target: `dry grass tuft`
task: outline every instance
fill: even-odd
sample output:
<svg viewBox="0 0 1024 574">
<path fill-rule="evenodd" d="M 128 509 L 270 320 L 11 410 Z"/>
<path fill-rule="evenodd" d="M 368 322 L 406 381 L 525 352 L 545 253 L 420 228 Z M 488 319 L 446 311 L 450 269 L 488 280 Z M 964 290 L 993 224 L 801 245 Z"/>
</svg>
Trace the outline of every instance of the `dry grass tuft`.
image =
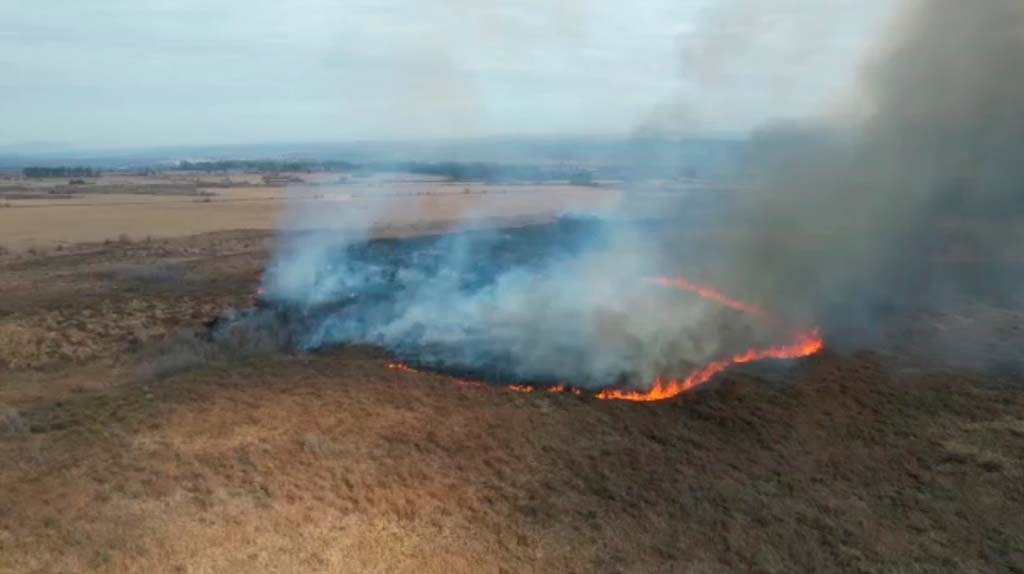
<svg viewBox="0 0 1024 574">
<path fill-rule="evenodd" d="M 288 330 L 280 327 L 274 315 L 257 313 L 251 316 L 228 322 L 207 332 L 194 330 L 185 330 L 143 349 L 139 354 L 136 361 L 142 381 L 157 381 L 179 374 L 216 365 L 227 365 L 260 356 L 272 355 L 291 349 L 292 343 Z"/>
<path fill-rule="evenodd" d="M 158 381 L 182 373 L 210 365 L 214 358 L 213 347 L 193 331 L 182 331 L 143 350 L 137 358 L 137 367 L 140 377 L 145 381 Z"/>
<path fill-rule="evenodd" d="M 184 272 L 179 266 L 158 262 L 146 262 L 139 264 L 115 264 L 109 267 L 109 275 L 112 280 L 121 284 L 144 283 L 165 286 L 174 286 L 181 282 Z"/>
<path fill-rule="evenodd" d="M 279 319 L 273 312 L 257 312 L 213 329 L 210 340 L 226 360 L 235 360 L 277 353 L 291 348 L 292 344 L 290 330 L 281 324 Z"/>
<path fill-rule="evenodd" d="M 303 436 L 302 441 L 302 447 L 305 452 L 318 455 L 325 455 L 334 452 L 336 448 L 330 438 L 319 434 L 308 434 Z"/>
<path fill-rule="evenodd" d="M 0 403 L 0 433 L 13 435 L 26 433 L 29 429 L 28 425 L 15 408 Z"/>
</svg>

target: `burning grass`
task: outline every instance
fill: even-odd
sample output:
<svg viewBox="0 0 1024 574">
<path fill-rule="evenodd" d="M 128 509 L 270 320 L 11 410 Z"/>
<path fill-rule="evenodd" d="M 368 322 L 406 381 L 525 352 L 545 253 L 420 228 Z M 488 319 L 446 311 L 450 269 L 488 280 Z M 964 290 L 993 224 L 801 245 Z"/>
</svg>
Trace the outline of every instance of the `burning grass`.
<svg viewBox="0 0 1024 574">
<path fill-rule="evenodd" d="M 752 349 L 725 359 L 714 361 L 700 368 L 684 379 L 674 379 L 668 380 L 658 377 L 648 390 L 637 390 L 610 388 L 593 393 L 596 398 L 603 400 L 618 400 L 634 402 L 653 402 L 671 399 L 709 383 L 718 375 L 735 366 L 771 360 L 794 360 L 812 356 L 824 350 L 825 342 L 818 327 L 796 334 L 792 343 L 761 349 Z M 655 284 L 691 293 L 773 325 L 779 323 L 778 319 L 756 307 L 731 298 L 712 288 L 698 284 L 683 278 L 658 278 L 653 280 Z M 510 391 L 529 394 L 541 389 L 549 393 L 565 393 L 583 397 L 585 391 L 577 387 L 561 384 L 544 388 L 526 384 L 511 384 L 505 386 Z M 392 362 L 388 365 L 390 369 L 411 373 L 418 373 L 416 369 L 405 364 Z M 457 380 L 458 384 L 465 386 L 482 386 L 481 382 Z"/>
<path fill-rule="evenodd" d="M 535 386 L 521 393 L 493 387 L 464 372 L 451 377 L 371 348 L 342 345 L 307 354 L 265 354 L 258 334 L 240 335 L 221 352 L 211 332 L 200 330 L 166 347 L 200 359 L 163 385 L 109 384 L 123 373 L 122 364 L 66 362 L 41 370 L 1 371 L 0 458 L 0 572 L 375 572 L 635 572 L 1014 571 L 1024 567 L 1019 544 L 1024 505 L 1024 409 L 1018 380 L 936 369 L 932 356 L 911 373 L 893 367 L 889 355 L 821 353 L 786 370 L 729 368 L 704 391 L 641 406 L 598 400 L 582 389 Z M 133 277 L 111 276 L 109 291 L 87 293 L 110 303 L 92 305 L 89 321 L 125 328 L 164 316 L 199 325 L 219 309 L 243 304 L 264 260 L 254 257 L 239 271 L 224 257 L 198 253 L 204 260 L 203 301 L 174 290 L 125 291 Z M 96 257 L 72 252 L 64 256 L 78 268 L 4 268 L 5 309 L 30 310 L 58 304 L 78 318 Z M 958 340 L 984 338 L 957 321 L 910 319 L 917 330 L 895 336 L 901 358 L 931 330 Z M 1019 349 L 1021 315 L 1007 315 L 1007 331 L 985 331 L 988 338 Z M 686 302 L 699 296 L 639 280 L 655 295 Z M 158 304 L 154 309 L 126 313 L 123 308 L 141 292 Z M 715 302 L 713 310 L 756 326 L 762 322 Z M 770 328 L 781 344 L 793 343 L 791 330 Z M 68 321 L 46 321 L 51 332 L 66 334 Z M 273 316 L 281 310 L 264 308 L 257 315 Z"/>
<path fill-rule="evenodd" d="M 824 350 L 824 340 L 817 328 L 798 335 L 792 344 L 764 349 L 753 349 L 724 360 L 715 361 L 701 368 L 683 380 L 664 380 L 658 377 L 647 391 L 609 388 L 591 394 L 600 400 L 617 400 L 633 402 L 654 402 L 672 399 L 711 382 L 715 377 L 735 366 L 773 360 L 790 360 L 807 358 Z M 583 396 L 588 394 L 584 389 L 563 384 L 546 387 L 541 387 L 525 384 L 512 384 L 504 387 L 511 391 L 528 394 L 540 391 L 556 394 L 570 394 L 576 396 Z M 407 373 L 418 373 L 418 370 L 405 364 L 392 362 L 388 364 L 389 369 Z M 456 384 L 462 386 L 484 386 L 484 382 L 456 380 Z"/>
<path fill-rule="evenodd" d="M 716 376 L 725 372 L 734 366 L 772 360 L 789 360 L 807 358 L 824 350 L 824 342 L 819 331 L 813 330 L 798 336 L 795 342 L 789 345 L 764 349 L 754 349 L 727 359 L 710 363 L 683 380 L 664 380 L 658 377 L 649 390 L 643 391 L 611 388 L 599 391 L 592 396 L 602 400 L 617 400 L 633 402 L 654 402 L 672 399 L 711 382 Z M 569 394 L 580 397 L 588 393 L 582 389 L 562 384 L 548 387 L 540 387 L 522 384 L 512 384 L 504 387 L 511 391 L 528 394 L 540 391 L 556 394 Z M 421 372 L 403 363 L 389 363 L 389 369 L 407 373 L 416 373 Z M 471 387 L 481 387 L 486 384 L 476 381 L 455 380 L 456 385 Z"/>
<path fill-rule="evenodd" d="M 660 378 L 656 380 L 651 389 L 647 391 L 635 391 L 610 389 L 599 392 L 597 398 L 609 400 L 623 400 L 637 402 L 651 402 L 673 398 L 710 382 L 718 375 L 734 366 L 769 360 L 787 360 L 805 358 L 816 354 L 824 348 L 824 341 L 817 329 L 798 335 L 795 342 L 789 345 L 764 349 L 753 349 L 725 360 L 715 361 L 698 370 L 684 380 L 675 380 L 665 381 Z"/>
<path fill-rule="evenodd" d="M 541 388 L 593 394 L 601 398 L 631 400 L 663 400 L 706 383 L 732 365 L 771 359 L 798 359 L 818 352 L 824 345 L 816 329 L 794 329 L 769 312 L 683 277 L 642 279 L 652 257 L 639 257 L 641 253 L 664 250 L 656 244 L 665 230 L 646 222 L 565 219 L 553 223 L 496 231 L 470 231 L 435 237 L 362 243 L 306 235 L 296 239 L 268 269 L 257 293 L 259 313 L 279 315 L 301 351 L 351 344 L 380 346 L 393 354 L 397 364 L 447 373 L 461 380 L 484 381 L 527 394 Z"/>
</svg>

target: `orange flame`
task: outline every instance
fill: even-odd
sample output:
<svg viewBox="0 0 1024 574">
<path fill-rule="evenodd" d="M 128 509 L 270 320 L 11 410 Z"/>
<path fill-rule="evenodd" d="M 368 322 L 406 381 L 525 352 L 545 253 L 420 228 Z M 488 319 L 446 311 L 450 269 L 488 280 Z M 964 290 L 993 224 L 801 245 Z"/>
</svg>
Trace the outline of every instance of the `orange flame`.
<svg viewBox="0 0 1024 574">
<path fill-rule="evenodd" d="M 423 372 L 402 363 L 392 362 L 387 365 L 389 369 L 407 373 L 412 373 L 414 374 Z M 485 387 L 484 383 L 476 381 L 460 380 L 456 380 L 455 385 L 460 387 L 469 388 Z"/>
<path fill-rule="evenodd" d="M 396 370 L 404 372 L 414 373 L 418 373 L 419 371 L 405 364 L 392 362 L 388 364 L 388 368 L 392 370 Z"/>
<path fill-rule="evenodd" d="M 267 292 L 265 285 L 266 272 L 262 272 L 259 279 L 259 283 L 256 289 L 251 298 L 253 305 L 258 304 L 258 302 L 266 296 Z"/>
<path fill-rule="evenodd" d="M 579 397 L 583 396 L 583 391 L 579 389 L 574 387 L 570 387 L 564 384 L 560 384 L 555 386 L 547 388 L 546 392 L 554 394 L 571 394 L 575 396 Z"/>
<path fill-rule="evenodd" d="M 825 346 L 819 330 L 815 329 L 808 332 L 799 334 L 793 344 L 765 349 L 753 349 L 724 360 L 712 362 L 683 380 L 676 379 L 665 381 L 659 377 L 649 391 L 634 391 L 619 389 L 607 389 L 596 394 L 596 398 L 603 400 L 620 400 L 634 402 L 653 402 L 671 399 L 710 382 L 714 377 L 736 365 L 747 364 L 765 360 L 780 360 L 804 358 L 819 353 Z M 583 391 L 577 388 L 562 384 L 545 389 L 545 392 L 556 394 L 571 394 L 580 398 L 584 395 Z M 507 390 L 527 394 L 536 392 L 538 388 L 530 385 L 508 385 Z M 400 363 L 388 363 L 388 369 L 411 373 L 420 373 L 416 369 Z M 456 380 L 455 385 L 463 387 L 485 387 L 483 382 Z"/>
<path fill-rule="evenodd" d="M 653 282 L 658 285 L 682 291 L 693 293 L 703 298 L 762 320 L 775 321 L 774 317 L 758 307 L 731 298 L 715 289 L 694 283 L 682 278 L 653 278 Z"/>
<path fill-rule="evenodd" d="M 708 383 L 716 376 L 734 366 L 768 360 L 785 360 L 803 358 L 818 354 L 824 347 L 824 341 L 818 328 L 797 334 L 792 344 L 764 349 L 752 349 L 727 359 L 711 362 L 685 379 L 664 380 L 660 376 L 648 391 L 617 389 L 607 389 L 593 395 L 600 400 L 619 400 L 635 402 L 656 402 L 676 397 Z M 755 306 L 733 299 L 712 288 L 696 284 L 682 278 L 654 278 L 653 282 L 662 286 L 688 292 L 759 319 L 774 323 L 779 321 L 776 317 Z M 544 389 L 549 393 L 571 394 L 579 398 L 585 393 L 580 389 L 563 384 Z M 531 385 L 509 385 L 505 387 L 511 391 L 528 394 L 536 392 L 538 388 Z M 411 373 L 421 372 L 402 363 L 388 363 L 388 369 Z M 484 382 L 456 380 L 455 385 L 465 387 L 485 387 Z"/>
<path fill-rule="evenodd" d="M 803 358 L 819 353 L 824 347 L 824 342 L 818 329 L 814 329 L 808 332 L 800 334 L 792 344 L 784 346 L 758 350 L 753 349 L 728 359 L 712 362 L 683 380 L 675 380 L 665 381 L 659 378 L 650 390 L 644 392 L 613 389 L 604 390 L 597 394 L 597 398 L 604 400 L 621 400 L 637 402 L 653 402 L 673 398 L 708 383 L 717 375 L 736 365 L 774 359 L 778 360 Z"/>
</svg>

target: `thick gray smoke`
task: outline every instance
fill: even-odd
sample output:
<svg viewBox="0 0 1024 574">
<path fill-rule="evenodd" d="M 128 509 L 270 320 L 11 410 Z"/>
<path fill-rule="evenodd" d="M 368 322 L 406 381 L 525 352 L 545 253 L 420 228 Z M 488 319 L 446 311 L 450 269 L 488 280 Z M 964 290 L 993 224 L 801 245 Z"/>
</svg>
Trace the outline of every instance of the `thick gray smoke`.
<svg viewBox="0 0 1024 574">
<path fill-rule="evenodd" d="M 308 348 L 340 343 L 375 343 L 427 366 L 594 387 L 648 382 L 660 375 L 685 375 L 696 365 L 771 337 L 700 300 L 653 287 L 647 278 L 695 269 L 725 291 L 767 307 L 800 327 L 821 324 L 830 343 L 858 342 L 874 335 L 883 316 L 921 304 L 943 305 L 963 297 L 1004 302 L 1019 296 L 1024 182 L 1024 79 L 1018 61 L 1024 50 L 1024 5 L 1017 0 L 924 0 L 911 9 L 864 73 L 860 94 L 864 99 L 862 116 L 766 127 L 752 137 L 745 162 L 750 181 L 737 205 L 700 220 L 703 229 L 684 240 L 666 241 L 681 229 L 693 231 L 695 222 L 680 212 L 662 229 L 603 221 L 580 225 L 571 222 L 516 232 L 465 232 L 443 239 L 374 243 L 342 241 L 329 234 L 308 234 L 286 243 L 268 272 L 266 285 L 270 300 L 305 317 L 299 339 Z M 365 230 L 373 229 L 378 209 L 363 213 Z"/>
<path fill-rule="evenodd" d="M 925 0 L 914 4 L 863 75 L 864 114 L 858 119 L 836 118 L 832 121 L 767 127 L 754 136 L 748 160 L 753 190 L 726 226 L 742 226 L 747 232 L 732 235 L 724 268 L 725 283 L 786 313 L 823 321 L 834 342 L 849 336 L 871 336 L 881 317 L 896 309 L 928 305 L 947 306 L 962 298 L 1007 304 L 1020 301 L 1022 217 L 1024 211 L 1024 76 L 1019 67 L 1024 49 L 1024 4 L 1017 0 Z"/>
</svg>

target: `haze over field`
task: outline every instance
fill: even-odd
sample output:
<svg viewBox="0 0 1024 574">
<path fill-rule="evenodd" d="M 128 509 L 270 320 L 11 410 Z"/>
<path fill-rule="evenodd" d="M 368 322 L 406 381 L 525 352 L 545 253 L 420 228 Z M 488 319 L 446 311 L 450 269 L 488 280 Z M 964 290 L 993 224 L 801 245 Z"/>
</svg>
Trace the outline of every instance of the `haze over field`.
<svg viewBox="0 0 1024 574">
<path fill-rule="evenodd" d="M 629 134 L 650 129 L 697 133 L 744 132 L 770 118 L 816 114 L 844 99 L 858 62 L 895 7 L 887 0 L 778 1 L 644 0 L 638 3 L 524 0 L 497 4 L 446 0 L 426 2 L 304 0 L 300 2 L 117 0 L 66 3 L 53 0 L 6 0 L 0 6 L 0 146 L 46 142 L 87 147 L 146 147 L 187 144 L 323 141 L 387 138 L 419 139 L 528 134 Z"/>
</svg>

